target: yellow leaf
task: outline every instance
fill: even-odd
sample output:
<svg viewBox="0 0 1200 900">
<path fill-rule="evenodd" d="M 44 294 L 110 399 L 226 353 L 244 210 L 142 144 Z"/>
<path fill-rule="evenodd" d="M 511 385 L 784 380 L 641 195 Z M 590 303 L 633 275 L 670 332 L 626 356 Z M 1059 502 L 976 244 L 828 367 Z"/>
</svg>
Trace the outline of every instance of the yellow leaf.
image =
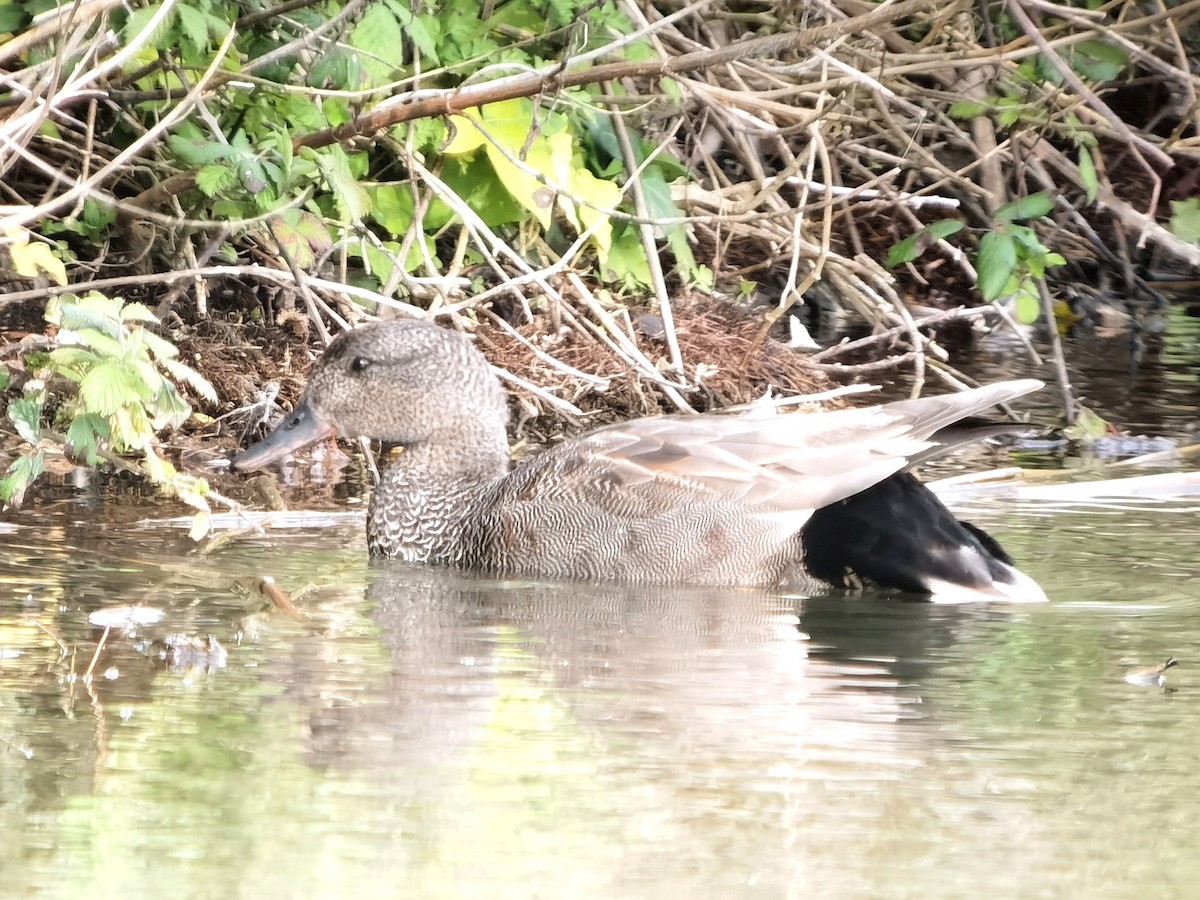
<svg viewBox="0 0 1200 900">
<path fill-rule="evenodd" d="M 485 148 L 487 155 L 501 182 L 517 201 L 531 213 L 544 229 L 551 225 L 551 213 L 556 191 L 515 163 L 524 140 L 515 149 L 503 138 L 509 135 L 491 134 L 502 146 L 488 142 Z M 542 163 L 548 165 L 550 161 L 550 154 L 544 138 L 534 140 L 523 162 L 525 167 L 544 174 L 545 170 L 537 164 Z"/>
<path fill-rule="evenodd" d="M 592 240 L 596 247 L 599 260 L 601 264 L 605 263 L 612 245 L 612 229 L 610 217 L 599 209 L 614 209 L 621 200 L 621 191 L 619 186 L 612 182 L 598 178 L 582 166 L 574 170 L 571 185 L 571 193 L 591 205 L 579 205 L 579 217 L 584 229 L 592 229 Z"/>
<path fill-rule="evenodd" d="M 30 243 L 26 240 L 16 241 L 9 246 L 9 251 L 16 274 L 30 279 L 44 272 L 57 284 L 64 286 L 67 282 L 65 267 L 62 261 L 55 256 L 50 246 L 42 242 Z"/>
<path fill-rule="evenodd" d="M 487 141 L 476 124 L 473 117 L 478 114 L 478 109 L 468 111 L 472 117 L 468 118 L 467 114 L 451 116 L 449 121 L 453 127 L 453 137 L 446 145 L 443 152 L 449 155 L 460 156 L 470 155 Z"/>
<path fill-rule="evenodd" d="M 192 523 L 189 533 L 189 537 L 194 541 L 199 541 L 210 531 L 212 526 L 211 515 L 208 510 L 199 511 L 193 516 Z"/>
</svg>

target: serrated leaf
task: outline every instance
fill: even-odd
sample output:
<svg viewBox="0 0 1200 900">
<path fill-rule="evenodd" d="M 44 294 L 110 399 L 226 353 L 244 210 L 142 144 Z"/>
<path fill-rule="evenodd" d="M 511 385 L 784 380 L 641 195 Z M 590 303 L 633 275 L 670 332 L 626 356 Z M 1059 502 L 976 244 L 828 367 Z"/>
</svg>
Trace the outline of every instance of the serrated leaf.
<svg viewBox="0 0 1200 900">
<path fill-rule="evenodd" d="M 395 74 L 404 64 L 404 33 L 394 13 L 383 3 L 368 4 L 362 17 L 350 33 L 348 42 L 350 46 L 359 51 L 358 61 L 370 79 L 372 85 L 384 84 L 394 79 Z"/>
<path fill-rule="evenodd" d="M 196 173 L 196 187 L 209 198 L 213 198 L 234 184 L 238 182 L 238 173 L 233 167 L 227 164 L 210 163 L 202 166 Z"/>
<path fill-rule="evenodd" d="M 977 264 L 978 287 L 985 301 L 991 302 L 1000 297 L 1015 267 L 1017 259 L 1016 244 L 1008 234 L 996 231 L 986 234 L 981 241 Z"/>
<path fill-rule="evenodd" d="M 407 25 L 407 32 L 414 45 L 425 59 L 437 65 L 441 63 L 437 51 L 437 43 L 441 33 L 441 24 L 437 18 L 429 14 L 422 14 L 413 18 Z"/>
<path fill-rule="evenodd" d="M 79 394 L 87 411 L 106 416 L 112 415 L 132 404 L 140 404 L 143 400 L 144 385 L 134 370 L 116 361 L 109 360 L 99 364 L 85 375 L 79 384 Z"/>
<path fill-rule="evenodd" d="M 964 100 L 953 103 L 948 110 L 948 115 L 953 118 L 962 119 L 971 119 L 986 115 L 991 107 L 977 101 Z"/>
<path fill-rule="evenodd" d="M 135 9 L 129 13 L 122 30 L 123 44 L 130 44 L 144 31 L 161 7 L 161 3 L 155 3 L 143 8 Z M 169 25 L 169 17 L 162 20 L 145 43 L 157 44 Z"/>
<path fill-rule="evenodd" d="M 121 309 L 120 314 L 120 320 L 123 322 L 145 322 L 158 323 L 158 319 L 148 307 L 141 303 L 135 302 L 125 304 Z"/>
<path fill-rule="evenodd" d="M 208 20 L 206 15 L 202 10 L 185 3 L 175 5 L 173 12 L 177 19 L 181 35 L 197 52 L 205 49 L 208 43 Z"/>
<path fill-rule="evenodd" d="M 82 347 L 59 347 L 47 354 L 47 359 L 56 372 L 78 382 L 86 371 L 99 362 L 99 358 L 89 350 Z"/>
<path fill-rule="evenodd" d="M 19 456 L 8 468 L 5 477 L 0 480 L 0 502 L 6 507 L 19 506 L 28 487 L 41 473 L 44 467 L 44 453 L 40 451 L 31 454 Z"/>
<path fill-rule="evenodd" d="M 30 444 L 36 445 L 41 437 L 40 419 L 43 405 L 43 399 L 41 395 L 37 395 L 14 399 L 8 404 L 7 415 L 21 438 Z"/>
<path fill-rule="evenodd" d="M 118 358 L 122 356 L 125 348 L 120 340 L 112 336 L 107 329 L 103 331 L 90 327 L 86 327 L 75 331 L 60 332 L 60 340 L 65 333 L 66 337 L 94 352 L 98 359 L 106 358 Z M 104 323 L 114 331 L 121 331 L 120 326 L 107 321 Z"/>
<path fill-rule="evenodd" d="M 149 427 L 156 433 L 168 428 L 177 428 L 187 421 L 191 414 L 191 408 L 180 395 L 177 389 L 170 382 L 164 381 L 155 395 L 152 403 L 149 408 L 152 414 Z"/>
<path fill-rule="evenodd" d="M 147 349 L 160 361 L 164 359 L 175 359 L 178 355 L 178 349 L 169 341 L 146 329 L 141 329 L 141 338 Z"/>
<path fill-rule="evenodd" d="M 315 159 L 329 187 L 341 220 L 345 224 L 354 224 L 370 213 L 370 197 L 351 172 L 346 154 L 337 146 L 326 149 L 316 155 Z"/>
<path fill-rule="evenodd" d="M 173 359 L 159 359 L 159 363 L 164 367 L 171 376 L 187 385 L 204 399 L 212 403 L 218 403 L 218 397 L 212 385 L 199 373 L 185 364 Z"/>
</svg>

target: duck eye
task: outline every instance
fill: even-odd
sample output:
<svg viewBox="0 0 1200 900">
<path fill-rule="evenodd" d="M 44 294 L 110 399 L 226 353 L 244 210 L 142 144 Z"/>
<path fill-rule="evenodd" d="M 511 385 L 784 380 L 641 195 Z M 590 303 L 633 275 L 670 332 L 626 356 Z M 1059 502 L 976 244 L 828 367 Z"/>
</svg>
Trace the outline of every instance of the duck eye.
<svg viewBox="0 0 1200 900">
<path fill-rule="evenodd" d="M 372 365 L 372 361 L 367 358 L 359 356 L 354 358 L 351 364 L 351 370 L 354 372 L 362 372 L 368 369 Z"/>
</svg>

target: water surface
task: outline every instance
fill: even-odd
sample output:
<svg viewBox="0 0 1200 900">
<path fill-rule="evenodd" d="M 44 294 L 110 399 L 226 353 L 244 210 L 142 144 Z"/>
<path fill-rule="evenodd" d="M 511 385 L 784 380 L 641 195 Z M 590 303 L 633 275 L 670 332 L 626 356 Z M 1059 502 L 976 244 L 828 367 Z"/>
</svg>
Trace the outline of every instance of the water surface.
<svg viewBox="0 0 1200 900">
<path fill-rule="evenodd" d="M 1200 524 L 1193 502 L 1103 508 L 1000 504 L 972 509 L 1051 595 L 1047 606 L 939 607 L 882 596 L 807 598 L 751 591 L 647 591 L 474 581 L 434 571 L 366 562 L 358 520 L 232 542 L 202 558 L 180 530 L 97 524 L 86 509 L 67 503 L 6 529 L 0 548 L 0 860 L 6 896 L 128 897 L 151 885 L 188 897 L 959 897 L 982 890 L 1006 897 L 1138 897 L 1190 887 L 1200 876 L 1192 830 L 1200 777 L 1195 665 L 1200 656 L 1195 576 L 1200 565 Z M 87 622 L 94 610 L 131 603 L 163 611 L 163 621 L 128 635 L 110 633 L 93 665 L 100 630 Z M 168 634 L 216 638 L 229 654 L 223 665 L 172 667 L 156 658 Z M 267 574 L 296 595 L 305 620 L 266 608 L 253 585 Z M 1166 690 L 1125 684 L 1126 668 L 1178 656 Z"/>
</svg>

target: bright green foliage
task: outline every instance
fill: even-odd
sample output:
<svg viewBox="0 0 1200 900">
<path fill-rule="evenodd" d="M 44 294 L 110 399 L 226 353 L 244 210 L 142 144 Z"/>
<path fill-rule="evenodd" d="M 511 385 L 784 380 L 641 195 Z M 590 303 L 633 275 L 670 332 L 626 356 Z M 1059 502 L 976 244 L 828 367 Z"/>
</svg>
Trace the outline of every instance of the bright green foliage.
<svg viewBox="0 0 1200 900">
<path fill-rule="evenodd" d="M 1058 62 L 1053 62 L 1039 53 L 1025 58 L 1008 77 L 992 84 L 992 93 L 980 100 L 959 100 L 950 105 L 947 113 L 953 118 L 968 119 L 991 115 L 1003 129 L 1028 126 L 1050 133 L 1056 133 L 1077 143 L 1081 142 L 1080 131 L 1094 144 L 1094 137 L 1083 129 L 1073 113 L 1066 113 L 1052 102 L 1054 90 L 1062 86 L 1065 80 L 1060 66 L 1064 65 L 1086 82 L 1099 83 L 1116 81 L 1132 71 L 1128 54 L 1119 46 L 1100 40 L 1086 40 L 1069 45 L 1060 51 Z"/>
<path fill-rule="evenodd" d="M 415 73 L 426 73 L 426 86 L 451 87 L 469 78 L 473 84 L 513 73 L 512 65 L 548 68 L 630 31 L 633 25 L 613 0 L 506 0 L 485 21 L 475 0 L 433 0 L 422 5 L 396 0 L 367 3 L 336 39 L 313 43 L 312 54 L 281 55 L 263 66 L 257 62 L 338 15 L 344 6 L 328 0 L 242 26 L 220 67 L 230 85 L 216 102 L 177 125 L 157 149 L 159 163 L 192 173 L 195 187 L 177 196 L 189 218 L 232 221 L 268 218 L 267 227 L 301 267 L 344 247 L 352 280 L 378 291 L 399 266 L 405 271 L 439 269 L 452 257 L 462 218 L 454 206 L 406 171 L 397 149 L 410 146 L 479 219 L 512 245 L 537 246 L 516 238 L 532 225 L 555 251 L 563 252 L 580 234 L 604 272 L 622 220 L 634 208 L 623 186 L 629 176 L 605 107 L 595 103 L 595 89 L 560 91 L 552 98 L 507 101 L 449 118 L 424 119 L 389 128 L 368 152 L 334 144 L 317 149 L 295 147 L 298 138 L 349 123 L 375 104 L 411 86 Z M 147 124 L 159 120 L 207 67 L 234 23 L 239 7 L 211 0 L 177 5 L 142 46 L 127 71 L 138 73 L 137 90 L 169 92 L 172 99 L 139 103 L 128 112 Z M 690 176 L 685 166 L 661 153 L 638 174 L 654 219 L 683 218 L 670 196 L 670 181 Z M 712 274 L 695 262 L 683 224 L 670 224 L 656 232 L 682 281 L 700 285 L 711 284 Z M 113 214 L 91 200 L 80 217 L 61 227 L 96 242 L 105 238 Z M 645 252 L 639 241 L 624 244 L 617 278 L 631 287 L 644 287 Z M 117 32 L 127 41 L 142 33 L 162 5 L 154 4 L 115 12 Z M 630 118 L 627 124 L 639 164 L 652 153 Z M 644 41 L 626 49 L 630 58 L 643 58 L 654 49 Z M 241 73 L 248 68 L 254 84 L 247 89 Z M 395 257 L 391 248 L 408 246 L 411 252 Z"/>
<path fill-rule="evenodd" d="M 890 248 L 887 257 L 887 265 L 891 268 L 911 262 L 923 254 L 929 246 L 958 232 L 963 228 L 963 222 L 955 219 L 944 219 L 929 224 Z"/>
<path fill-rule="evenodd" d="M 621 190 L 614 182 L 595 177 L 583 164 L 583 153 L 565 115 L 543 112 L 535 126 L 535 104 L 525 98 L 490 105 L 450 118 L 456 134 L 443 151 L 450 157 L 474 157 L 482 149 L 496 176 L 507 191 L 544 229 L 550 229 L 555 211 L 577 232 L 588 231 L 603 265 L 612 242 L 612 228 L 609 212 L 621 202 Z"/>
<path fill-rule="evenodd" d="M 141 471 L 165 490 L 207 515 L 207 483 L 183 474 L 157 455 L 157 432 L 183 424 L 192 411 L 171 379 L 177 380 L 208 401 L 218 400 L 209 382 L 179 360 L 176 347 L 144 326 L 158 321 L 146 307 L 93 293 L 80 298 L 68 295 L 49 301 L 45 318 L 59 328 L 56 349 L 27 357 L 26 366 L 36 377 L 27 382 L 23 395 L 8 402 L 7 417 L 29 449 L 11 465 L 0 485 L 0 503 L 16 504 L 29 484 L 41 472 L 45 442 L 56 443 L 53 426 L 44 425 L 45 383 L 52 376 L 75 384 L 75 394 L 61 399 L 56 421 L 67 428 L 63 450 L 91 466 L 105 453 L 134 456 Z"/>
<path fill-rule="evenodd" d="M 991 302 L 1010 297 L 1014 300 L 1017 320 L 1027 324 L 1037 320 L 1041 303 L 1036 282 L 1045 277 L 1046 268 L 1065 264 L 1065 258 L 1042 244 L 1033 228 L 1020 222 L 1045 216 L 1053 209 L 1054 201 L 1045 191 L 1017 199 L 996 211 L 997 228 L 982 238 L 976 264 L 979 289 L 985 301 Z"/>
<path fill-rule="evenodd" d="M 1181 240 L 1191 243 L 1200 243 L 1200 198 L 1190 198 L 1182 201 L 1171 201 L 1172 215 L 1169 224 L 1170 231 Z"/>
</svg>

